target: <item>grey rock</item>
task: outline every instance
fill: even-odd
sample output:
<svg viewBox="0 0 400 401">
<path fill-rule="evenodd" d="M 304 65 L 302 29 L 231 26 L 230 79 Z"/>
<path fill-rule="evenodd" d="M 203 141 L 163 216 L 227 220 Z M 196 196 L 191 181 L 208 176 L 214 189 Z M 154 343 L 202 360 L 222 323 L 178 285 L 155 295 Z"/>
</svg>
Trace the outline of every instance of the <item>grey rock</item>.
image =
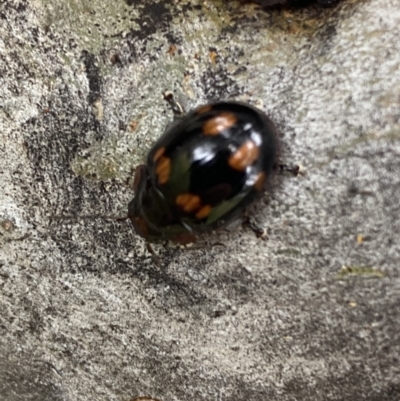
<svg viewBox="0 0 400 401">
<path fill-rule="evenodd" d="M 0 392 L 2 400 L 120 401 L 147 394 L 162 400 L 306 401 L 310 400 L 395 401 L 400 400 L 400 262 L 400 124 L 400 12 L 398 0 L 345 0 L 332 9 L 315 6 L 293 10 L 262 10 L 259 6 L 231 1 L 135 1 L 131 2 L 3 0 L 0 4 L 0 332 Z M 214 233 L 188 248 L 155 246 L 161 262 L 157 265 L 128 222 L 100 218 L 104 216 L 124 216 L 132 193 L 133 170 L 173 117 L 162 99 L 162 91 L 171 89 L 187 109 L 214 99 L 237 99 L 261 106 L 277 124 L 281 134 L 282 162 L 304 165 L 305 174 L 294 177 L 278 175 L 270 192 L 250 212 L 269 235 L 264 242 L 240 227 Z"/>
</svg>

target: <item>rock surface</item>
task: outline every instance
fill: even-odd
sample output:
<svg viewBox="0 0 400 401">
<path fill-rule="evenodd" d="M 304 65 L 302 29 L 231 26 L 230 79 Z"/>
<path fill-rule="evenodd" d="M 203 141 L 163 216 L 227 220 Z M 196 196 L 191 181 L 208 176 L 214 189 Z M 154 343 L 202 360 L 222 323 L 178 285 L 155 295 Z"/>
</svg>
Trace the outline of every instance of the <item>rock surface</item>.
<svg viewBox="0 0 400 401">
<path fill-rule="evenodd" d="M 398 0 L 345 0 L 329 10 L 316 4 L 306 8 L 264 10 L 254 4 L 231 1 L 146 0 L 134 1 L 49 1 L 2 0 L 0 4 L 0 367 L 0 393 L 4 401 L 40 400 L 45 401 L 124 401 L 146 393 L 164 401 L 181 400 L 283 401 L 302 400 L 398 401 L 400 397 L 400 201 L 400 12 Z M 124 215 L 132 194 L 131 183 L 134 169 L 172 117 L 160 94 L 171 89 L 188 109 L 213 99 L 236 99 L 260 105 L 277 124 L 281 133 L 283 162 L 303 164 L 306 174 L 298 177 L 278 176 L 272 191 L 251 211 L 268 233 L 268 240 L 257 239 L 252 232 L 240 228 L 215 233 L 189 248 L 157 246 L 158 266 L 128 222 L 107 221 L 99 216 Z"/>
</svg>

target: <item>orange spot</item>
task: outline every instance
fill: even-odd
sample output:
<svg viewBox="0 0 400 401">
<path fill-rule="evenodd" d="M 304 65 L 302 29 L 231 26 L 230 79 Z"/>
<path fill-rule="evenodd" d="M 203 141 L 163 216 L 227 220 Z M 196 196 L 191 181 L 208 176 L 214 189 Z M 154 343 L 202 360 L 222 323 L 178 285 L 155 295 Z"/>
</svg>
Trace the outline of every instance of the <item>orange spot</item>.
<svg viewBox="0 0 400 401">
<path fill-rule="evenodd" d="M 162 147 L 158 149 L 155 153 L 153 157 L 153 161 L 156 162 L 157 162 L 164 153 L 165 151 L 165 147 Z"/>
<path fill-rule="evenodd" d="M 168 52 L 167 50 L 167 54 L 172 55 L 170 56 L 174 56 L 177 50 L 177 46 L 175 44 L 171 44 L 169 47 Z"/>
<path fill-rule="evenodd" d="M 156 168 L 156 172 L 158 179 L 158 183 L 161 184 L 165 184 L 168 180 L 170 175 L 171 165 L 171 159 L 164 156 L 161 156 L 158 161 Z"/>
<path fill-rule="evenodd" d="M 200 106 L 196 111 L 196 114 L 203 114 L 211 110 L 212 108 L 212 106 L 210 105 L 202 105 L 204 106 Z"/>
<path fill-rule="evenodd" d="M 212 51 L 210 52 L 209 53 L 209 57 L 212 64 L 216 64 L 216 62 L 218 55 L 216 52 Z"/>
<path fill-rule="evenodd" d="M 191 213 L 195 211 L 199 208 L 201 204 L 201 200 L 199 196 L 192 194 L 188 193 L 184 193 L 182 194 L 177 196 L 175 203 L 178 206 L 182 209 L 187 213 Z"/>
<path fill-rule="evenodd" d="M 128 127 L 130 132 L 131 132 L 135 131 L 138 126 L 139 122 L 136 120 L 132 120 L 129 124 L 129 126 Z"/>
<path fill-rule="evenodd" d="M 263 189 L 266 177 L 265 173 L 264 172 L 260 172 L 258 175 L 256 180 L 254 186 L 257 191 L 261 191 Z"/>
<path fill-rule="evenodd" d="M 210 205 L 204 205 L 206 206 L 202 206 L 197 212 L 195 216 L 198 219 L 202 219 L 208 216 L 212 209 Z"/>
<path fill-rule="evenodd" d="M 224 112 L 206 121 L 203 126 L 203 133 L 206 135 L 218 135 L 223 131 L 233 126 L 237 121 L 236 116 L 232 113 Z"/>
<path fill-rule="evenodd" d="M 1 224 L 1 226 L 5 229 L 3 230 L 10 231 L 13 227 L 13 223 L 9 220 L 4 220 Z"/>
<path fill-rule="evenodd" d="M 228 163 L 233 169 L 241 171 L 245 170 L 249 166 L 256 160 L 259 154 L 259 149 L 254 142 L 249 140 L 242 145 L 233 155 L 229 158 Z"/>
</svg>

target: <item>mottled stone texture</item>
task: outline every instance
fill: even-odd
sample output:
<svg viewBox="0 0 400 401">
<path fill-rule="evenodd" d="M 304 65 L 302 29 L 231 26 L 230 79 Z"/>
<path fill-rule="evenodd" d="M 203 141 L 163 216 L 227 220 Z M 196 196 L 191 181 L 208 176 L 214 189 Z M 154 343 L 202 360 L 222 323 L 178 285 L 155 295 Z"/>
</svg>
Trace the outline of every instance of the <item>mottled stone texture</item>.
<svg viewBox="0 0 400 401">
<path fill-rule="evenodd" d="M 400 397 L 400 271 L 400 9 L 398 0 L 344 0 L 330 9 L 312 2 L 308 7 L 267 9 L 246 2 L 226 1 L 150 0 L 122 1 L 84 0 L 48 1 L 0 0 L 0 392 L 2 401 L 128 401 L 135 396 L 148 394 L 165 401 L 293 401 L 398 401 Z M 100 216 L 124 216 L 132 193 L 133 170 L 172 117 L 161 95 L 169 88 L 188 109 L 212 99 L 237 99 L 261 106 L 278 125 L 281 135 L 283 163 L 301 163 L 305 169 L 303 177 L 277 176 L 272 189 L 250 212 L 269 235 L 263 242 L 250 231 L 239 227 L 212 234 L 190 248 L 156 246 L 158 265 L 127 221 L 103 220 Z"/>
</svg>

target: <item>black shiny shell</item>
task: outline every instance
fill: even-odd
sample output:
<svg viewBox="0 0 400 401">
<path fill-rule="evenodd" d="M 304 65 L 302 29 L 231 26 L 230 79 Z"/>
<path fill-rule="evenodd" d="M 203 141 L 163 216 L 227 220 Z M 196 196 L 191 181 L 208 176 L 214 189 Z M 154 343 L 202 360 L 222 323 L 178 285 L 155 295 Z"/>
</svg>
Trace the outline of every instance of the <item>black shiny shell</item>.
<svg viewBox="0 0 400 401">
<path fill-rule="evenodd" d="M 135 196 L 129 205 L 128 215 L 138 233 L 150 241 L 169 239 L 182 243 L 192 241 L 197 234 L 223 226 L 230 222 L 248 205 L 261 194 L 269 177 L 277 163 L 278 140 L 274 124 L 263 112 L 245 103 L 227 101 L 204 105 L 192 111 L 179 120 L 162 135 L 149 152 L 146 165 L 138 166 L 135 178 Z"/>
</svg>

